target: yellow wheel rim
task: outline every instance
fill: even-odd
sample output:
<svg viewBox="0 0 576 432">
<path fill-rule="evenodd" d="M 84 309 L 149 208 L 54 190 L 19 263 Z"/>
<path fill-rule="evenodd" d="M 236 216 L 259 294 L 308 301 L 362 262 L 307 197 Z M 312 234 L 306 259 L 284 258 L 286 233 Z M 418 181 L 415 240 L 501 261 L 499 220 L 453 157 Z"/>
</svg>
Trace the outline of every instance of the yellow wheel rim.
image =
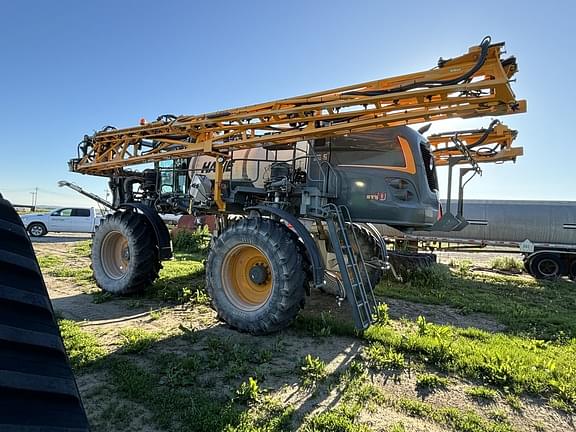
<svg viewBox="0 0 576 432">
<path fill-rule="evenodd" d="M 229 299 L 239 308 L 245 310 L 256 310 L 266 303 L 270 296 L 272 291 L 272 273 L 270 263 L 268 259 L 260 249 L 254 246 L 245 244 L 234 247 L 226 256 L 222 267 L 224 287 L 225 292 Z"/>
</svg>

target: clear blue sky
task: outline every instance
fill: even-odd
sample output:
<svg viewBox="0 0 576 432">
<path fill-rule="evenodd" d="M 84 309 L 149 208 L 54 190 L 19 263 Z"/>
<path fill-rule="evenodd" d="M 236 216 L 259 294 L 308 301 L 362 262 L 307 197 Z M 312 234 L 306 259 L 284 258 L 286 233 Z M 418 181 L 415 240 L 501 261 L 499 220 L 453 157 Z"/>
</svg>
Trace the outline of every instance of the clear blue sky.
<svg viewBox="0 0 576 432">
<path fill-rule="evenodd" d="M 520 133 L 516 144 L 525 147 L 525 154 L 515 165 L 485 166 L 483 178 L 474 179 L 468 189 L 468 198 L 576 200 L 576 147 L 573 136 L 576 64 L 575 6 L 569 1 L 528 2 L 322 1 L 257 2 L 239 1 L 51 1 L 3 1 L 0 22 L 0 191 L 13 202 L 30 203 L 32 189 L 39 187 L 39 204 L 87 203 L 81 196 L 56 187 L 57 180 L 69 179 L 102 195 L 106 187 L 105 180 L 67 172 L 67 160 L 75 155 L 76 145 L 84 135 L 109 124 L 121 127 L 135 125 L 140 117 L 155 119 L 160 113 L 193 114 L 247 104 L 434 67 L 438 58 L 460 55 L 487 35 L 507 44 L 508 53 L 518 56 L 519 70 L 514 88 L 518 97 L 528 99 L 528 114 L 501 118 Z M 488 125 L 490 118 L 460 123 L 462 128 Z M 432 132 L 460 125 L 436 125 Z"/>
</svg>

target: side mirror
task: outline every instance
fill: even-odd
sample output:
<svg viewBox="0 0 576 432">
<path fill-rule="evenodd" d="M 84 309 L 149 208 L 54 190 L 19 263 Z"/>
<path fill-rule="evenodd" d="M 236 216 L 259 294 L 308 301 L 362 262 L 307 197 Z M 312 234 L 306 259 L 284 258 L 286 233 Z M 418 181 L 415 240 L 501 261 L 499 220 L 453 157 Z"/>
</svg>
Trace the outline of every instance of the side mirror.
<svg viewBox="0 0 576 432">
<path fill-rule="evenodd" d="M 418 129 L 418 131 L 421 135 L 422 134 L 426 133 L 430 128 L 432 124 L 433 123 L 429 123 Z"/>
</svg>

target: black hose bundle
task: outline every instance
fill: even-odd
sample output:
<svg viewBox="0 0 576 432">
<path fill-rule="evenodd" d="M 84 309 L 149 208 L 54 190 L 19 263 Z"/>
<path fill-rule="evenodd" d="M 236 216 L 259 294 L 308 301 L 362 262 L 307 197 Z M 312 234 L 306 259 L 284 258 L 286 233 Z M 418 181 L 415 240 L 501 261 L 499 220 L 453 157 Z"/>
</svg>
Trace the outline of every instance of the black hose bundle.
<svg viewBox="0 0 576 432">
<path fill-rule="evenodd" d="M 477 62 L 474 66 L 462 75 L 453 79 L 416 82 L 389 89 L 366 91 L 354 91 L 343 93 L 346 95 L 353 95 L 376 96 L 392 93 L 408 91 L 417 88 L 429 88 L 445 86 L 458 84 L 466 81 L 469 79 L 481 68 L 485 61 L 487 56 L 491 41 L 491 36 L 486 36 L 480 43 L 481 52 Z M 439 62 L 440 67 L 442 67 L 446 61 L 445 60 Z"/>
</svg>

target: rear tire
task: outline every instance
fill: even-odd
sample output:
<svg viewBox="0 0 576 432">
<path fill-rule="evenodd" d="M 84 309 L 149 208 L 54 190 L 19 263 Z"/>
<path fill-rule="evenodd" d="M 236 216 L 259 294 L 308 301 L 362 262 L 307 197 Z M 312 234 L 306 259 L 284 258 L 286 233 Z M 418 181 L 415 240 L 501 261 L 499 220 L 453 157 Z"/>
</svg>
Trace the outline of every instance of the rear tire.
<svg viewBox="0 0 576 432">
<path fill-rule="evenodd" d="M 538 279 L 553 280 L 562 276 L 565 272 L 564 266 L 562 260 L 557 255 L 549 253 L 536 254 L 530 261 L 530 271 L 531 275 Z"/>
<path fill-rule="evenodd" d="M 365 262 L 367 263 L 376 259 L 379 259 L 380 253 L 379 247 L 374 239 L 366 230 L 361 227 L 356 225 L 346 227 L 349 238 L 352 242 L 357 262 L 360 262 L 360 254 L 354 244 L 352 228 L 358 241 L 358 246 Z M 327 293 L 332 295 L 345 297 L 345 293 L 343 293 L 338 280 L 330 274 L 325 274 L 325 284 L 322 290 Z M 381 280 L 383 273 L 380 269 L 367 265 L 368 277 L 373 290 Z M 339 269 L 336 262 L 329 270 L 339 275 Z M 366 278 L 362 274 L 364 283 L 366 284 Z"/>
<path fill-rule="evenodd" d="M 282 224 L 268 219 L 256 218 L 248 218 L 240 221 L 225 231 L 213 241 L 206 263 L 206 288 L 219 317 L 233 328 L 254 334 L 264 334 L 278 331 L 288 326 L 295 318 L 303 304 L 305 292 L 304 284 L 306 278 L 301 254 L 291 232 Z"/>
<path fill-rule="evenodd" d="M 145 216 L 127 210 L 126 212 L 118 212 L 108 216 L 99 226 L 94 235 L 92 249 L 92 265 L 94 277 L 98 286 L 104 291 L 120 295 L 129 294 L 141 291 L 155 280 L 161 267 L 158 257 L 158 248 L 154 232 Z"/>
<path fill-rule="evenodd" d="M 35 222 L 29 225 L 27 229 L 28 233 L 33 237 L 39 237 L 43 236 L 47 234 L 47 230 L 44 224 Z"/>
<path fill-rule="evenodd" d="M 422 269 L 433 266 L 436 262 L 436 255 L 431 253 L 423 253 L 404 251 L 390 251 L 388 254 L 390 264 L 392 265 L 395 271 L 402 279 L 405 282 L 409 281 L 413 273 Z"/>
</svg>

